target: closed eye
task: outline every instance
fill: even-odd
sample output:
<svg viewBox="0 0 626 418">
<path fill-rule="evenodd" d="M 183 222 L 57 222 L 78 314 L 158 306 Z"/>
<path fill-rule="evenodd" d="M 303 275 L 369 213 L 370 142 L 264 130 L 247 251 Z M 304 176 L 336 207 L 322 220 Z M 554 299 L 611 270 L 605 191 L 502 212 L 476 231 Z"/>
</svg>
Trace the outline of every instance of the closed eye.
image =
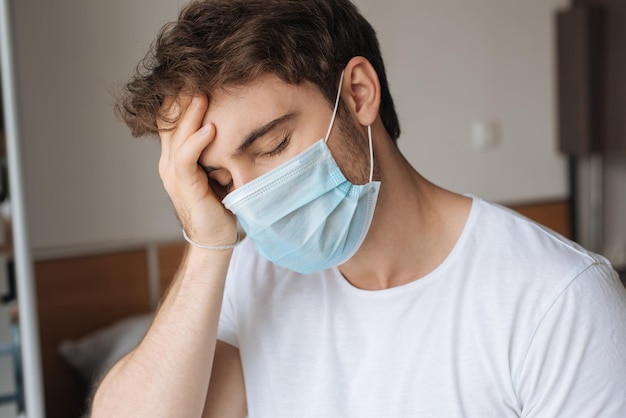
<svg viewBox="0 0 626 418">
<path fill-rule="evenodd" d="M 272 157 L 278 155 L 283 151 L 284 151 L 289 144 L 290 140 L 290 136 L 285 136 L 279 144 L 278 146 L 277 146 L 271 151 L 265 154 L 266 155 Z"/>
</svg>

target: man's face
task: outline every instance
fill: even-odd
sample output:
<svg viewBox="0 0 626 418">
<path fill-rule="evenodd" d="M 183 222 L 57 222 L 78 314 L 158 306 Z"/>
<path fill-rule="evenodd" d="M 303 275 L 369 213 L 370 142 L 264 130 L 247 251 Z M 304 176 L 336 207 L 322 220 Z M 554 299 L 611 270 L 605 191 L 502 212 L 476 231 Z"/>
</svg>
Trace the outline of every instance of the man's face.
<svg viewBox="0 0 626 418">
<path fill-rule="evenodd" d="M 306 82 L 297 85 L 287 84 L 274 75 L 263 75 L 248 85 L 217 92 L 212 96 L 202 124 L 213 123 L 216 130 L 215 139 L 202 153 L 199 162 L 206 170 L 212 182 L 212 186 L 220 198 L 299 154 L 321 138 L 325 138 L 332 116 L 332 109 L 321 93 L 312 83 Z M 368 181 L 362 176 L 369 170 L 369 159 L 362 134 L 349 117 L 344 117 L 341 122 L 338 116 L 328 141 L 328 145 L 334 157 L 347 179 L 359 184 Z"/>
</svg>

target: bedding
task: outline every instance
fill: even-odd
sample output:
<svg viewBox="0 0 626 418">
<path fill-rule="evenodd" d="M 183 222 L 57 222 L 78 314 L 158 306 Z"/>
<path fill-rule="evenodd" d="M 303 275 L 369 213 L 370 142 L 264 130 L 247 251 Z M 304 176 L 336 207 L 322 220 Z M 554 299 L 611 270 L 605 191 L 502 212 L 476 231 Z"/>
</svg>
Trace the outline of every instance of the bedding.
<svg viewBox="0 0 626 418">
<path fill-rule="evenodd" d="M 90 387 L 121 358 L 137 346 L 147 331 L 154 314 L 146 313 L 125 318 L 105 327 L 96 330 L 76 340 L 62 340 L 58 347 L 59 353 L 63 359 L 78 375 L 84 383 Z"/>
</svg>

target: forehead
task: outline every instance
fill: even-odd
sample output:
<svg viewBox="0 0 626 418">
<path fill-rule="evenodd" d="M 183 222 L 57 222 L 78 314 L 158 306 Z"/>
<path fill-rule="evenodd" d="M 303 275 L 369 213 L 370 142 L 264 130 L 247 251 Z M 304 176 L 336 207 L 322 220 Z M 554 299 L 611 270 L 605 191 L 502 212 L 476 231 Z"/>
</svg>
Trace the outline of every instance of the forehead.
<svg viewBox="0 0 626 418">
<path fill-rule="evenodd" d="M 211 96 L 208 108 L 203 119 L 203 124 L 213 123 L 215 130 L 215 137 L 203 152 L 200 159 L 203 165 L 209 167 L 224 167 L 233 162 L 232 158 L 237 155 L 241 146 L 253 132 L 288 114 L 296 115 L 289 128 L 301 138 L 322 138 L 326 132 L 327 122 L 320 125 L 320 121 L 328 121 L 332 112 L 332 108 L 319 89 L 312 82 L 306 82 L 296 85 L 285 82 L 274 75 L 264 75 L 243 86 L 220 90 Z M 292 153 L 301 150 L 297 147 L 291 147 Z M 255 141 L 256 145 L 262 146 L 263 141 Z"/>
<path fill-rule="evenodd" d="M 309 106 L 315 107 L 324 104 L 324 99 L 322 94 L 314 84 L 306 81 L 296 85 L 285 82 L 273 74 L 264 74 L 244 86 L 229 87 L 218 90 L 211 96 L 209 106 L 204 118 L 203 124 L 210 122 L 214 123 L 218 129 L 237 130 L 236 128 L 247 129 L 257 127 L 289 111 L 298 111 Z"/>
</svg>

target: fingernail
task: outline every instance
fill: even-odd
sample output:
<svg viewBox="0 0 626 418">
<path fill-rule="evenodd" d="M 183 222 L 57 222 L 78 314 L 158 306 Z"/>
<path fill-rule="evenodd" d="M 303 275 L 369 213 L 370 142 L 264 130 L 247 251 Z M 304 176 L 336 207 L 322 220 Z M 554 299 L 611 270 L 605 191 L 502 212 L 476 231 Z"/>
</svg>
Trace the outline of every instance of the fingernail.
<svg viewBox="0 0 626 418">
<path fill-rule="evenodd" d="M 207 123 L 207 124 L 202 126 L 201 131 L 204 134 L 208 133 L 211 129 L 211 123 Z"/>
</svg>

